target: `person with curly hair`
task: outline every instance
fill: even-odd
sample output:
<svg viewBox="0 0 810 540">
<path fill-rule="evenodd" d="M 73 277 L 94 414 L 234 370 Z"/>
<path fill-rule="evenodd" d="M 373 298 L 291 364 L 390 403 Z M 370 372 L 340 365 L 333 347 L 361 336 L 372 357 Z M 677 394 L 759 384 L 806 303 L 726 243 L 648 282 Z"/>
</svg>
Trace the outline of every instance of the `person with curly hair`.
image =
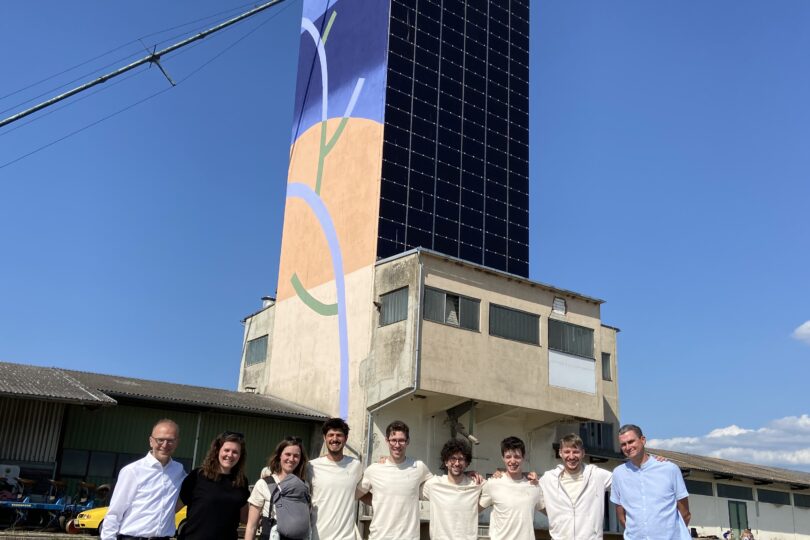
<svg viewBox="0 0 810 540">
<path fill-rule="evenodd" d="M 237 532 L 249 494 L 244 468 L 247 457 L 244 436 L 240 433 L 226 431 L 213 440 L 201 467 L 194 470 L 184 480 L 180 490 L 180 502 L 188 507 L 187 519 L 178 537 L 181 540 L 237 540 Z"/>
<path fill-rule="evenodd" d="M 472 451 L 467 443 L 458 439 L 451 439 L 445 443 L 440 453 L 441 461 L 440 467 L 446 474 L 430 478 L 423 486 L 422 497 L 430 502 L 430 539 L 435 540 L 478 540 L 479 499 L 484 483 L 478 483 L 465 472 L 472 460 Z"/>
</svg>

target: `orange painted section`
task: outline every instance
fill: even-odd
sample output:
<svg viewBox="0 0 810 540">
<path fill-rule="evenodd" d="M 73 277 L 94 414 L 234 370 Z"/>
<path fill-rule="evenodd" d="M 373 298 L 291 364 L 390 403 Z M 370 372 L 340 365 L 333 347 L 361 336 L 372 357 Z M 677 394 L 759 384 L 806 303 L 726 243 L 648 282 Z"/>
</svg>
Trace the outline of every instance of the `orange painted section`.
<svg viewBox="0 0 810 540">
<path fill-rule="evenodd" d="M 330 213 L 339 241 L 342 254 L 344 275 L 375 262 L 378 224 L 383 126 L 372 120 L 351 118 L 334 148 L 325 158 L 320 197 Z M 282 238 L 277 300 L 281 301 L 296 295 L 290 281 L 295 272 L 307 290 L 334 279 L 332 262 L 327 242 L 316 218 L 306 203 L 298 198 L 286 200 Z M 314 190 L 316 183 L 321 127 L 319 123 L 300 136 L 293 146 L 288 181 L 306 184 Z M 330 119 L 327 124 L 327 141 L 339 124 L 340 119 Z"/>
</svg>

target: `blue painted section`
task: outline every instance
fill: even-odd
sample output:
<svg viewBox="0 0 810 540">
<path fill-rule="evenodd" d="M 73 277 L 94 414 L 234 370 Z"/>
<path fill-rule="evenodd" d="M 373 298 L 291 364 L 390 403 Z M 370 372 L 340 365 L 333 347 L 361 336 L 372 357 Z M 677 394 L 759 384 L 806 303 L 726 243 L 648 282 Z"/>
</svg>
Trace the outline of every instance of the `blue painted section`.
<svg viewBox="0 0 810 540">
<path fill-rule="evenodd" d="M 299 55 L 299 61 L 292 142 L 321 120 L 323 75 L 321 65 L 328 62 L 328 101 L 327 118 L 341 117 L 348 106 L 358 79 L 365 79 L 363 92 L 352 113 L 352 117 L 370 119 L 383 124 L 384 114 L 387 52 L 389 1 L 380 0 L 305 0 L 303 8 L 303 18 L 312 22 L 320 35 L 325 29 L 332 12 L 337 14 L 327 38 L 324 57 L 318 57 L 318 47 L 309 33 L 302 30 Z"/>
<path fill-rule="evenodd" d="M 340 361 L 339 409 L 341 418 L 348 419 L 349 365 L 347 315 L 345 285 L 342 256 L 338 237 L 330 214 L 322 199 L 306 184 L 294 182 L 289 182 L 287 190 L 287 198 L 300 198 L 310 207 L 318 221 L 325 236 L 329 247 L 335 279 L 338 313 L 338 321 Z"/>
</svg>

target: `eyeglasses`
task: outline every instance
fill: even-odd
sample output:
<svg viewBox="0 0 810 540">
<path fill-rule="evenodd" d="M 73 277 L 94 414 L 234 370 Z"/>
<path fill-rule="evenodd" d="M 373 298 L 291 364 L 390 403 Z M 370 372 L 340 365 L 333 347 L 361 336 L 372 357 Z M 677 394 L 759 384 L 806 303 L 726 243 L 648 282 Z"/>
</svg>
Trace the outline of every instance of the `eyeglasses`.
<svg viewBox="0 0 810 540">
<path fill-rule="evenodd" d="M 225 431 L 218 437 L 221 439 L 225 439 L 231 437 L 237 438 L 240 439 L 244 439 L 244 434 L 239 432 L 231 431 Z"/>
<path fill-rule="evenodd" d="M 467 458 L 463 457 L 451 457 L 447 459 L 448 462 L 453 463 L 465 463 Z"/>
<path fill-rule="evenodd" d="M 173 446 L 177 444 L 177 439 L 173 438 L 161 438 L 151 437 L 155 442 L 158 446 L 166 445 L 167 446 Z"/>
<path fill-rule="evenodd" d="M 388 439 L 388 443 L 391 445 L 407 445 L 408 443 L 408 439 Z"/>
</svg>

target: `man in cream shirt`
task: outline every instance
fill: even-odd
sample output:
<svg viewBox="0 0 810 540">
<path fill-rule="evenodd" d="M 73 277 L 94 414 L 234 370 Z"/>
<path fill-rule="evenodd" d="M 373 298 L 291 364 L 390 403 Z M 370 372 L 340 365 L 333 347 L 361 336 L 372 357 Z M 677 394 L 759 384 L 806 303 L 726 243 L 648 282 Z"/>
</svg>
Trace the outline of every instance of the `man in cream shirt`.
<svg viewBox="0 0 810 540">
<path fill-rule="evenodd" d="M 604 509 L 605 492 L 610 489 L 612 474 L 591 464 L 584 465 L 582 461 L 585 455 L 583 441 L 577 434 L 570 434 L 563 437 L 560 441 L 559 453 L 563 463 L 555 468 L 544 473 L 540 480 L 544 509 L 549 519 L 549 533 L 553 540 L 575 539 L 580 540 L 597 540 L 603 538 Z"/>
<path fill-rule="evenodd" d="M 516 437 L 508 437 L 501 442 L 502 456 L 507 473 L 498 478 L 491 478 L 484 486 L 479 504 L 483 508 L 494 506 L 490 518 L 490 539 L 495 540 L 535 540 L 534 512 L 542 507 L 542 498 L 539 486 L 529 481 L 523 474 L 522 466 L 525 455 L 525 445 L 522 440 Z"/>
<path fill-rule="evenodd" d="M 442 467 L 448 474 L 431 478 L 423 485 L 423 499 L 430 501 L 430 536 L 432 540 L 477 540 L 478 534 L 479 499 L 483 485 L 464 473 L 473 458 L 469 445 L 457 439 L 452 439 L 445 444 L 441 451 Z"/>
<path fill-rule="evenodd" d="M 406 457 L 406 450 L 409 443 L 409 428 L 404 422 L 394 421 L 386 427 L 386 439 L 389 449 L 388 459 L 383 463 L 375 463 L 368 466 L 358 489 L 360 496 L 371 492 L 373 499 L 373 514 L 370 526 L 369 540 L 420 540 L 419 498 L 421 485 L 432 477 L 428 467 L 421 461 Z"/>
<path fill-rule="evenodd" d="M 312 510 L 312 540 L 359 540 L 359 534 L 356 527 L 356 513 L 357 503 L 355 498 L 358 485 L 363 475 L 363 465 L 356 459 L 343 454 L 349 431 L 349 425 L 340 418 L 331 418 L 324 423 L 322 431 L 327 454 L 308 462 L 308 476 L 311 482 Z"/>
</svg>

